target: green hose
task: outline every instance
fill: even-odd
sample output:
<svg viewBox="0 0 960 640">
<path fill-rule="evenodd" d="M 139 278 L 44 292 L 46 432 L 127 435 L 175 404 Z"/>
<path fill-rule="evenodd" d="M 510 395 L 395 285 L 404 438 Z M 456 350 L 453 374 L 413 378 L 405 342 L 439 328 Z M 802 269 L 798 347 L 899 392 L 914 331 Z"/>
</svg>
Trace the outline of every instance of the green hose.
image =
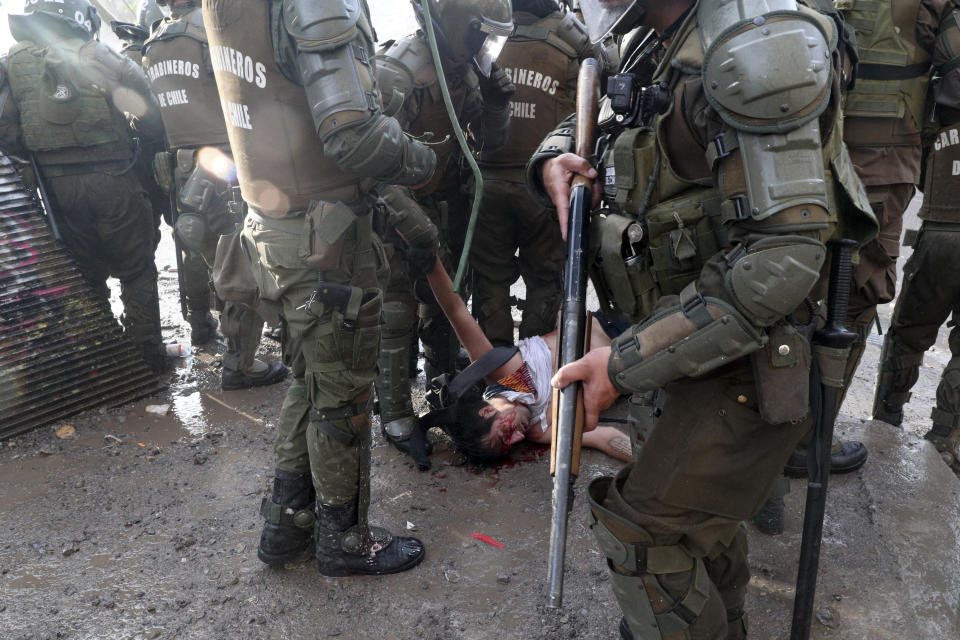
<svg viewBox="0 0 960 640">
<path fill-rule="evenodd" d="M 427 37 L 445 107 L 460 148 L 470 167 L 475 179 L 475 189 L 472 208 L 467 230 L 463 249 L 453 283 L 453 291 L 458 294 L 460 286 L 467 264 L 480 203 L 483 191 L 483 180 L 480 170 L 463 134 L 449 92 L 436 41 L 430 6 L 430 0 L 421 0 Z"/>
</svg>

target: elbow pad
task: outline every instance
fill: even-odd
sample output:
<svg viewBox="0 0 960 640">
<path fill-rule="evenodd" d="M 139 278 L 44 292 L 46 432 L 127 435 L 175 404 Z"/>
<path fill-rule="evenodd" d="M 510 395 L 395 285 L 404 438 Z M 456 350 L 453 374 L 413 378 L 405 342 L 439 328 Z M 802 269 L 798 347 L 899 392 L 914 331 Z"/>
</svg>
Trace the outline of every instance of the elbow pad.
<svg viewBox="0 0 960 640">
<path fill-rule="evenodd" d="M 526 182 L 528 190 L 539 203 L 551 209 L 554 205 L 546 195 L 543 185 L 541 174 L 543 163 L 552 158 L 567 153 L 572 153 L 575 148 L 575 138 L 572 123 L 565 122 L 568 126 L 561 127 L 549 133 L 541 143 L 528 162 L 526 168 Z"/>
<path fill-rule="evenodd" d="M 680 378 L 700 376 L 762 348 L 767 340 L 766 336 L 733 307 L 722 300 L 701 296 L 692 282 L 680 293 L 680 304 L 655 315 L 645 322 L 632 328 L 612 341 L 608 375 L 615 388 L 622 393 L 640 393 L 657 389 Z"/>
<path fill-rule="evenodd" d="M 377 188 L 378 201 L 387 210 L 387 221 L 402 237 L 411 248 L 429 252 L 436 256 L 439 250 L 439 233 L 437 228 L 420 206 L 409 194 L 405 189 L 394 185 L 382 185 Z"/>
<path fill-rule="evenodd" d="M 737 307 L 752 324 L 763 327 L 769 326 L 788 315 L 801 304 L 820 277 L 820 272 L 826 258 L 826 247 L 819 241 L 804 236 L 780 236 L 759 240 L 745 249 L 741 248 L 734 251 L 728 261 L 729 269 L 725 276 L 725 285 Z"/>
<path fill-rule="evenodd" d="M 390 184 L 417 185 L 425 183 L 433 173 L 436 165 L 435 153 L 425 145 L 408 137 L 402 130 L 397 120 L 379 114 L 366 123 L 336 132 L 325 141 L 324 149 L 343 170 L 354 175 L 374 178 Z"/>
</svg>

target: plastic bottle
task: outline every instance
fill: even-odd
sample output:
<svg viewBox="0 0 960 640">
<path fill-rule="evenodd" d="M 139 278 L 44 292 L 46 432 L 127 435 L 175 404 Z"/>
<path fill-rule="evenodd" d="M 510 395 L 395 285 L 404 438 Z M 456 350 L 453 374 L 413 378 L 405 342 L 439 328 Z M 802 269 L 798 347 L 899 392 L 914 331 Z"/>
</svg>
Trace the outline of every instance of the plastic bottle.
<svg viewBox="0 0 960 640">
<path fill-rule="evenodd" d="M 190 345 L 183 343 L 171 343 L 165 345 L 167 357 L 186 357 L 191 355 L 191 349 Z"/>
</svg>

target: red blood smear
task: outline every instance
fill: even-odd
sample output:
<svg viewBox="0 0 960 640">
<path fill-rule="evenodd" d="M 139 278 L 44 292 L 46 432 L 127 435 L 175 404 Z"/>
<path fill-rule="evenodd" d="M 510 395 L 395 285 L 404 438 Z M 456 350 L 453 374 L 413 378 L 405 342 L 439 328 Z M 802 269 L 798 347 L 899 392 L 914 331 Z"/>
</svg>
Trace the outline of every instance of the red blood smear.
<svg viewBox="0 0 960 640">
<path fill-rule="evenodd" d="M 473 538 L 495 547 L 501 549 L 505 549 L 505 545 L 493 538 L 484 534 L 477 532 L 473 532 L 472 535 Z"/>
</svg>

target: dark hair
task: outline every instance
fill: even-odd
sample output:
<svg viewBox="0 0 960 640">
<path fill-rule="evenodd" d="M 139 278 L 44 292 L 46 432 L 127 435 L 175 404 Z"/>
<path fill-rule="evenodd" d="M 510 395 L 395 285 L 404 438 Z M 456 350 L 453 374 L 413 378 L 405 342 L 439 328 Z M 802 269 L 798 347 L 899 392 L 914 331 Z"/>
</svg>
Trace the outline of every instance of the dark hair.
<svg viewBox="0 0 960 640">
<path fill-rule="evenodd" d="M 512 0 L 512 7 L 514 11 L 523 11 L 532 13 L 538 17 L 543 18 L 561 9 L 555 0 Z"/>
<path fill-rule="evenodd" d="M 452 439 L 456 449 L 474 462 L 485 463 L 494 462 L 504 457 L 506 453 L 485 443 L 484 439 L 489 435 L 496 416 L 483 417 L 479 414 L 480 410 L 489 405 L 483 400 L 470 399 L 458 402 L 456 406 L 456 422 L 442 426 L 443 431 Z"/>
</svg>

